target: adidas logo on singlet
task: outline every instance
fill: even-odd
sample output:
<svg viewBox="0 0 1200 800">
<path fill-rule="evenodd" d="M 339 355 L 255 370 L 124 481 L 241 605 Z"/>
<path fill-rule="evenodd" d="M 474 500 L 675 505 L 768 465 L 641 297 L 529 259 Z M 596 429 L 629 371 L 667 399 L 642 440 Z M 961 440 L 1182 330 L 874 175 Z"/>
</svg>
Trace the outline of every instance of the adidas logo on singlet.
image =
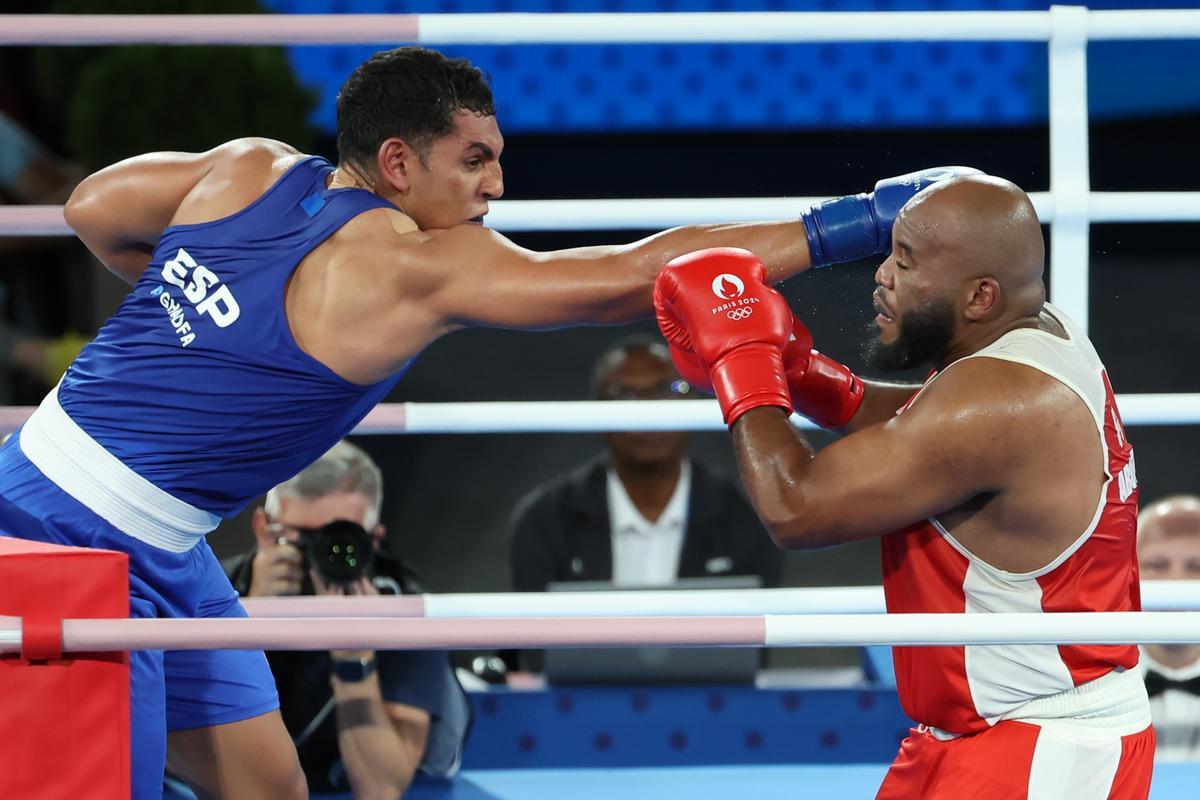
<svg viewBox="0 0 1200 800">
<path fill-rule="evenodd" d="M 179 288 L 198 313 L 209 317 L 218 327 L 225 328 L 233 324 L 240 317 L 240 307 L 228 286 L 221 284 L 219 277 L 205 266 L 199 264 L 181 247 L 174 258 L 165 262 L 160 273 L 166 282 Z M 180 339 L 181 346 L 186 347 L 196 338 L 196 334 L 187 319 L 184 307 L 162 287 L 156 287 L 152 293 L 167 312 L 171 323 Z"/>
</svg>

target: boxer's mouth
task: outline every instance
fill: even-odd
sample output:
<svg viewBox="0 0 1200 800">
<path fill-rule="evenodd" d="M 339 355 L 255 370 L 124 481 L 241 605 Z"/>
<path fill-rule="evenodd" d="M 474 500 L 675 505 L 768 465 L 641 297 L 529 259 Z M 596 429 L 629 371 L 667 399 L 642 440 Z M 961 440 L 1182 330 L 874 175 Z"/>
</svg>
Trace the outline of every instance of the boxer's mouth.
<svg viewBox="0 0 1200 800">
<path fill-rule="evenodd" d="M 873 297 L 873 304 L 879 318 L 887 322 L 891 322 L 894 321 L 894 316 L 890 309 L 882 302 L 877 291 Z"/>
</svg>

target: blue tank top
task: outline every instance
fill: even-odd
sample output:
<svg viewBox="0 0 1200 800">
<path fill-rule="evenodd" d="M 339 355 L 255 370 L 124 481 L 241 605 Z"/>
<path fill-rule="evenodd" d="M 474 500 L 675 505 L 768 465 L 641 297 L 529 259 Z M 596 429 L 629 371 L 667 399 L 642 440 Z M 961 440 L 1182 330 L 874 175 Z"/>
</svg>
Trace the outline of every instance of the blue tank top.
<svg viewBox="0 0 1200 800">
<path fill-rule="evenodd" d="M 344 379 L 301 350 L 291 335 L 284 307 L 285 284 L 303 258 L 355 216 L 372 209 L 393 206 L 367 190 L 325 188 L 332 164 L 318 157 L 308 157 L 293 165 L 267 192 L 243 210 L 217 221 L 166 228 L 147 268 L 117 312 L 69 368 L 59 389 L 59 403 L 80 428 L 136 473 L 172 495 L 210 513 L 228 517 L 277 484 L 296 475 L 343 437 L 386 395 L 405 369 L 375 385 L 358 385 Z"/>
</svg>

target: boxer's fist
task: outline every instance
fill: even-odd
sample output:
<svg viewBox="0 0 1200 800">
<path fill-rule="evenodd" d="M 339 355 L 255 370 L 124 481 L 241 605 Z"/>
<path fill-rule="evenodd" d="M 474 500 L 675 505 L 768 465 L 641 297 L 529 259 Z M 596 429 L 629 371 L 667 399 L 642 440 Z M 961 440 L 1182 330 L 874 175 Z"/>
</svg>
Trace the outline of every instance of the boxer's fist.
<svg viewBox="0 0 1200 800">
<path fill-rule="evenodd" d="M 747 251 L 734 248 L 714 248 L 690 253 L 672 260 L 657 278 L 654 294 L 657 318 L 664 335 L 678 351 L 695 353 L 697 363 L 707 371 L 728 425 L 752 408 L 769 404 L 790 410 L 790 399 L 783 373 L 782 350 L 791 336 L 792 318 L 785 299 L 765 284 L 766 273 L 762 261 Z M 688 360 L 684 364 L 690 371 L 694 365 Z"/>
<path fill-rule="evenodd" d="M 812 266 L 819 267 L 856 260 L 888 252 L 891 248 L 892 226 L 901 208 L 916 194 L 933 184 L 956 176 L 982 174 L 979 170 L 969 167 L 949 166 L 928 169 L 878 181 L 873 192 L 840 197 L 817 204 L 801 215 L 805 228 Z"/>
</svg>

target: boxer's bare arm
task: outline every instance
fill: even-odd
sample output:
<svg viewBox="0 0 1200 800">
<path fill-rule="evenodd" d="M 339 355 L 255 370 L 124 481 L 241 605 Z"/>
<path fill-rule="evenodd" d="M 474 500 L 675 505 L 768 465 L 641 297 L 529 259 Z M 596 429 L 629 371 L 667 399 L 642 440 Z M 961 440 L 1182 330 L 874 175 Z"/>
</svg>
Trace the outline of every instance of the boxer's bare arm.
<svg viewBox="0 0 1200 800">
<path fill-rule="evenodd" d="M 1010 511 L 1033 497 L 1007 498 L 1014 486 L 1054 485 L 1055 479 L 1072 480 L 1068 475 L 1037 474 L 1050 468 L 1045 457 L 1045 424 L 1063 417 L 1062 403 L 1080 403 L 1066 394 L 1050 390 L 1054 380 L 1025 366 L 980 359 L 958 364 L 928 387 L 918 403 L 898 417 L 851 434 L 814 455 L 778 409 L 756 409 L 735 423 L 733 434 L 742 478 L 754 505 L 777 544 L 790 549 L 814 549 L 881 535 L 950 511 L 979 496 L 994 497 Z M 1046 522 L 1072 536 L 1086 528 L 1085 520 L 1076 531 L 1070 523 L 1078 518 L 1071 516 L 1067 525 L 1049 518 Z M 1059 543 L 1049 542 L 1047 552 L 1059 552 Z M 1017 535 L 1041 533 L 1021 530 Z M 1078 510 L 1067 506 L 1065 514 Z"/>
<path fill-rule="evenodd" d="M 419 244 L 398 253 L 410 275 L 427 275 L 435 285 L 428 302 L 451 325 L 478 325 L 527 329 L 546 329 L 579 324 L 620 324 L 648 317 L 652 311 L 651 295 L 655 276 L 670 259 L 697 249 L 719 246 L 739 246 L 755 252 L 769 266 L 772 280 L 781 280 L 809 267 L 807 244 L 799 221 L 722 226 L 692 226 L 670 230 L 627 245 L 599 246 L 538 253 L 517 246 L 502 236 L 477 226 L 462 226 L 446 231 L 425 234 Z"/>
<path fill-rule="evenodd" d="M 260 139 L 245 139 L 229 142 L 204 153 L 158 152 L 130 158 L 106 168 L 81 181 L 64 206 L 65 219 L 80 239 L 110 271 L 132 286 L 140 278 L 164 229 L 172 224 L 217 219 L 245 207 L 269 187 L 279 172 L 271 168 L 280 158 L 297 158 L 297 152 L 283 143 Z M 178 218 L 182 209 L 186 218 Z"/>
<path fill-rule="evenodd" d="M 364 214 L 334 236 L 326 268 L 301 266 L 288 291 L 287 314 L 299 346 L 349 381 L 366 385 L 389 376 L 438 336 L 461 327 L 482 326 L 535 330 L 577 325 L 618 324 L 651 315 L 653 279 L 671 257 L 699 248 L 720 244 L 758 248 L 773 263 L 780 278 L 808 267 L 807 245 L 799 222 L 678 228 L 632 244 L 540 252 L 523 249 L 494 231 L 472 224 L 441 231 L 417 231 L 405 226 L 408 218 L 383 210 Z"/>
<path fill-rule="evenodd" d="M 906 384 L 895 384 L 875 381 L 863 380 L 864 392 L 862 405 L 846 427 L 844 433 L 852 433 L 893 418 L 898 410 L 920 389 L 920 385 Z"/>
</svg>

